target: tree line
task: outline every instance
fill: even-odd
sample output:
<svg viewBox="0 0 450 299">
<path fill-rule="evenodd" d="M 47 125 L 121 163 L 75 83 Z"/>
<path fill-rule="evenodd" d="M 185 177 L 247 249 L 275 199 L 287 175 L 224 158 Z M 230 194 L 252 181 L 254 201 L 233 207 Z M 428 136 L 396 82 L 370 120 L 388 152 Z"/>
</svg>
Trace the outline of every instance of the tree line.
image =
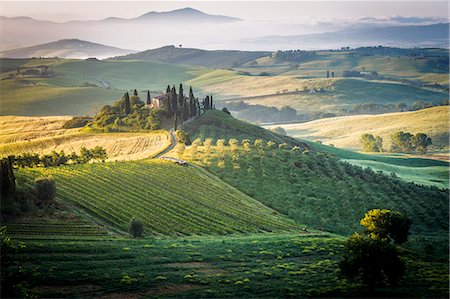
<svg viewBox="0 0 450 299">
<path fill-rule="evenodd" d="M 390 137 L 391 141 L 391 145 L 390 152 L 405 153 L 417 152 L 424 155 L 427 151 L 429 146 L 432 145 L 432 139 L 424 133 L 417 133 L 414 135 L 407 132 L 400 131 L 398 132 L 392 133 Z M 379 136 L 375 136 L 372 134 L 366 133 L 360 136 L 360 141 L 364 152 L 383 152 L 383 138 Z"/>
<path fill-rule="evenodd" d="M 97 146 L 91 149 L 82 147 L 79 154 L 72 152 L 71 154 L 67 154 L 63 151 L 58 152 L 54 151 L 48 154 L 42 155 L 35 153 L 25 153 L 25 154 L 16 156 L 14 155 L 7 157 L 11 160 L 11 165 L 16 168 L 33 167 L 47 167 L 64 165 L 69 164 L 81 164 L 88 163 L 93 160 L 96 161 L 100 161 L 104 162 L 108 157 L 106 151 L 103 147 Z"/>
</svg>

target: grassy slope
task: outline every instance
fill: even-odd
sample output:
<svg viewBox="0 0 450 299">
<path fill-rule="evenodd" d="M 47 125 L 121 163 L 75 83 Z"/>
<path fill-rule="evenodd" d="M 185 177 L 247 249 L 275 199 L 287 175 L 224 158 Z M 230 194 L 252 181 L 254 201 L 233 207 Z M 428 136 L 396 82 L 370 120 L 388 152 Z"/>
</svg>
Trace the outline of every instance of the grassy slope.
<svg viewBox="0 0 450 299">
<path fill-rule="evenodd" d="M 108 298 L 173 297 L 202 298 L 238 298 L 261 297 L 267 298 L 344 297 L 448 297 L 448 262 L 432 260 L 406 251 L 407 276 L 397 289 L 379 288 L 369 293 L 362 288 L 358 282 L 349 282 L 338 275 L 337 265 L 341 255 L 343 238 L 327 235 L 302 235 L 268 234 L 237 237 L 194 237 L 171 239 L 146 239 L 140 240 L 99 238 L 95 240 L 74 240 L 67 236 L 68 240 L 26 241 L 27 246 L 23 251 L 29 258 L 25 269 L 35 268 L 30 287 L 40 297 L 85 297 Z"/>
<path fill-rule="evenodd" d="M 318 143 L 307 141 L 303 141 L 306 143 L 312 148 L 316 150 L 334 155 L 350 163 L 364 167 L 370 167 L 376 171 L 382 171 L 387 174 L 395 173 L 399 177 L 408 182 L 412 181 L 421 184 L 435 186 L 442 188 L 449 188 L 449 162 L 420 158 L 413 158 L 402 156 L 370 155 L 341 149 L 324 145 Z"/>
<path fill-rule="evenodd" d="M 0 63 L 4 63 L 7 67 L 24 66 L 49 65 L 51 70 L 55 72 L 56 76 L 49 78 L 33 78 L 11 79 L 0 81 L 0 96 L 2 100 L 1 115 L 83 115 L 87 113 L 93 115 L 95 111 L 121 97 L 124 91 L 132 89 L 145 90 L 164 90 L 168 84 L 185 82 L 206 71 L 205 69 L 152 62 L 134 61 L 103 61 L 99 62 L 93 61 L 57 59 L 40 59 L 20 60 L 1 59 Z M 99 87 L 80 87 L 85 82 L 89 82 Z M 112 89 L 106 89 L 98 80 L 104 80 Z M 12 72 L 2 72 L 1 77 L 5 77 Z"/>
<path fill-rule="evenodd" d="M 108 156 L 110 160 L 133 160 L 151 157 L 163 148 L 168 146 L 170 141 L 166 133 L 159 131 L 155 132 L 123 133 L 97 133 L 87 132 L 81 129 L 63 129 L 62 126 L 71 117 L 28 117 L 4 116 L 0 118 L 0 156 L 17 155 L 24 153 L 35 153 L 46 154 L 54 150 L 59 151 L 63 150 L 68 154 L 74 151 L 78 153 L 82 147 L 92 148 L 96 146 L 100 146 L 106 149 Z"/>
<path fill-rule="evenodd" d="M 146 229 L 146 234 L 186 235 L 193 234 L 223 234 L 239 232 L 254 232 L 293 229 L 292 223 L 270 209 L 202 170 L 193 166 L 182 167 L 170 162 L 155 160 L 143 160 L 138 162 L 123 162 L 64 166 L 52 168 L 29 168 L 18 171 L 17 175 L 23 186 L 31 184 L 35 177 L 52 175 L 57 183 L 57 199 L 77 205 L 97 217 L 123 230 L 128 230 L 129 221 L 134 217 L 143 221 Z"/>
<path fill-rule="evenodd" d="M 420 132 L 425 133 L 432 138 L 434 145 L 438 147 L 448 147 L 449 123 L 449 106 L 440 106 L 413 112 L 392 113 L 377 115 L 363 115 L 340 117 L 323 119 L 305 123 L 294 124 L 278 125 L 285 129 L 288 135 L 298 138 L 313 140 L 319 139 L 327 144 L 332 144 L 341 148 L 360 149 L 361 145 L 359 139 L 362 134 L 367 133 L 374 134 L 382 137 L 385 149 L 390 147 L 390 136 L 393 132 L 400 131 L 410 132 L 414 134 Z M 269 129 L 274 126 L 268 126 Z"/>
<path fill-rule="evenodd" d="M 445 238 L 448 227 L 447 213 L 442 214 L 436 211 L 447 211 L 448 201 L 447 191 L 435 188 L 421 187 L 384 175 L 343 164 L 339 159 L 357 160 L 355 164 L 371 159 L 371 166 L 377 170 L 382 167 L 388 174 L 395 171 L 399 177 L 428 185 L 436 185 L 442 188 L 448 188 L 448 162 L 415 158 L 400 158 L 361 154 L 331 147 L 312 142 L 305 141 L 313 151 L 308 154 L 279 150 L 266 150 L 261 153 L 253 149 L 251 153 L 239 147 L 238 154 L 232 154 L 229 147 L 222 150 L 214 146 L 208 154 L 200 147 L 198 153 L 187 149 L 182 158 L 194 161 L 232 185 L 264 203 L 287 214 L 298 222 L 324 228 L 330 231 L 348 234 L 359 229 L 358 221 L 367 210 L 374 208 L 390 208 L 402 211 L 411 217 L 415 223 L 413 229 L 416 239 L 434 237 L 440 239 Z M 219 129 L 214 129 L 213 114 L 204 115 L 209 118 L 209 130 L 214 138 L 226 138 L 233 135 L 235 124 L 251 129 L 246 123 L 235 120 L 227 122 L 233 128 L 226 128 L 221 124 L 222 120 L 216 121 Z M 191 135 L 199 134 L 199 130 L 190 130 Z M 293 165 L 294 161 L 300 163 L 298 167 Z M 202 137 L 210 137 L 205 132 Z M 327 157 L 324 153 L 332 155 Z"/>
</svg>

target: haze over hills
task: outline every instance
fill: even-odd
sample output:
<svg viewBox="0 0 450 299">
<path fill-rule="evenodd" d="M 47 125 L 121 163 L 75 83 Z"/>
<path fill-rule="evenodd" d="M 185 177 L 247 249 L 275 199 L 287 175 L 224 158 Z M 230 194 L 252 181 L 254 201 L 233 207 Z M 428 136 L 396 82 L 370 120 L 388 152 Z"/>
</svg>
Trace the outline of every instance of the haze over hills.
<svg viewBox="0 0 450 299">
<path fill-rule="evenodd" d="M 322 49 L 327 48 L 331 49 L 338 48 L 342 46 L 358 47 L 365 46 L 375 46 L 380 45 L 398 47 L 437 47 L 448 48 L 449 30 L 449 23 L 438 23 L 440 24 L 424 25 L 393 26 L 385 27 L 350 28 L 339 31 L 305 35 L 273 36 L 268 36 L 246 41 L 251 44 L 258 45 L 258 44 L 265 45 L 272 43 L 277 45 L 281 48 L 298 47 L 302 44 L 301 49 Z"/>
<path fill-rule="evenodd" d="M 64 39 L 56 41 L 32 46 L 8 50 L 0 52 L 0 57 L 11 58 L 20 58 L 43 57 L 75 58 L 89 58 L 87 57 L 105 58 L 114 56 L 127 54 L 133 51 L 119 48 L 77 39 Z"/>
<path fill-rule="evenodd" d="M 268 56 L 271 52 L 258 52 L 244 51 L 222 50 L 209 51 L 205 50 L 190 48 L 181 48 L 172 45 L 130 54 L 123 56 L 116 57 L 113 59 L 122 60 L 142 60 L 180 64 L 220 68 L 236 66 L 253 60 L 261 57 Z"/>
</svg>

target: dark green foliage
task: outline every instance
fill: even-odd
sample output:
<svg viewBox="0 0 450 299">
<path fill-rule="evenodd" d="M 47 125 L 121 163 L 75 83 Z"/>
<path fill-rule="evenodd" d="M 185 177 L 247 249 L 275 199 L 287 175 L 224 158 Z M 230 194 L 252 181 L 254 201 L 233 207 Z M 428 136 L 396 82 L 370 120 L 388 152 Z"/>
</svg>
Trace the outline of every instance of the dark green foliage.
<svg viewBox="0 0 450 299">
<path fill-rule="evenodd" d="M 303 62 L 310 59 L 314 58 L 317 55 L 315 51 L 292 50 L 287 50 L 289 51 L 277 51 L 275 54 L 275 59 L 279 62 Z"/>
<path fill-rule="evenodd" d="M 73 118 L 65 122 L 62 128 L 67 129 L 84 127 L 86 125 L 92 120 L 92 118 L 86 117 L 73 117 Z"/>
<path fill-rule="evenodd" d="M 50 205 L 54 203 L 54 200 L 56 192 L 56 184 L 53 178 L 54 177 L 48 176 L 50 177 L 42 177 L 35 179 L 34 184 L 35 184 L 34 191 L 35 189 L 35 194 L 40 203 L 44 208 L 48 208 Z"/>
<path fill-rule="evenodd" d="M 130 100 L 128 92 L 125 94 L 124 103 L 124 107 L 123 114 L 124 112 L 127 116 L 131 111 L 131 107 Z"/>
<path fill-rule="evenodd" d="M 136 89 L 134 89 L 133 95 L 136 96 L 138 96 L 138 93 Z"/>
<path fill-rule="evenodd" d="M 396 248 L 390 244 L 388 240 L 368 235 L 363 235 L 356 233 L 345 242 L 343 259 L 340 261 L 339 266 L 343 274 L 352 280 L 361 275 L 363 283 L 367 285 L 371 291 L 376 286 L 384 285 L 387 281 L 391 287 L 396 287 L 405 273 L 405 265 L 398 255 Z"/>
<path fill-rule="evenodd" d="M 15 178 L 13 170 L 13 157 L 9 157 L 5 158 L 0 159 L 0 196 L 4 197 L 5 196 L 12 195 L 15 193 L 16 185 Z"/>
<path fill-rule="evenodd" d="M 230 111 L 225 107 L 223 107 L 222 110 L 223 112 L 229 115 L 231 115 Z"/>
<path fill-rule="evenodd" d="M 366 134 L 361 135 L 360 140 L 360 141 L 362 145 L 363 151 L 368 152 L 381 152 L 383 151 L 382 144 L 383 140 L 381 137 L 366 133 Z"/>
<path fill-rule="evenodd" d="M 140 220 L 134 219 L 132 219 L 130 223 L 130 232 L 134 238 L 139 238 L 143 236 L 143 233 L 144 229 L 143 224 Z"/>
<path fill-rule="evenodd" d="M 147 97 L 146 104 L 149 105 L 151 104 L 151 100 L 150 91 L 147 91 Z"/>
<path fill-rule="evenodd" d="M 414 148 L 420 153 L 422 154 L 426 153 L 427 149 L 427 147 L 431 145 L 432 144 L 432 140 L 426 134 L 422 133 L 416 133 L 418 134 L 414 135 L 412 140 Z"/>
</svg>

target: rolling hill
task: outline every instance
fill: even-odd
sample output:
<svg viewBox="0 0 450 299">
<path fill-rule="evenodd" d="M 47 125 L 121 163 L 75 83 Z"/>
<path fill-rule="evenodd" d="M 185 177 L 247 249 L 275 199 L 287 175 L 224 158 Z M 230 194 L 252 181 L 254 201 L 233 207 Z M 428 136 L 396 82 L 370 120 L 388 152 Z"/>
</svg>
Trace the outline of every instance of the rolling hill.
<svg viewBox="0 0 450 299">
<path fill-rule="evenodd" d="M 267 76 L 250 76 L 231 71 L 217 71 L 203 74 L 187 82 L 207 93 L 213 93 L 220 100 L 234 101 L 239 99 L 251 104 L 258 104 L 268 106 L 282 107 L 288 105 L 301 112 L 315 112 L 319 111 L 336 112 L 343 108 L 348 109 L 353 105 L 367 103 L 394 104 L 403 102 L 409 105 L 418 100 L 434 102 L 441 102 L 447 98 L 447 92 L 431 90 L 390 81 L 365 80 L 358 78 L 322 78 L 302 79 L 295 75 Z"/>
<path fill-rule="evenodd" d="M 49 168 L 29 168 L 18 171 L 17 176 L 23 186 L 31 184 L 36 177 L 53 175 L 57 183 L 57 199 L 77 206 L 105 222 L 126 231 L 132 218 L 140 219 L 145 225 L 147 235 L 166 235 L 219 234 L 261 232 L 290 230 L 296 227 L 291 221 L 201 169 L 192 165 L 183 167 L 170 162 L 158 160 L 142 160 L 137 162 L 121 162 L 77 165 Z"/>
<path fill-rule="evenodd" d="M 108 61 L 57 59 L 0 59 L 2 67 L 0 86 L 0 95 L 2 99 L 2 107 L 0 115 L 37 115 L 41 116 L 60 115 L 78 115 L 93 114 L 104 105 L 109 104 L 121 97 L 126 90 L 132 90 L 136 88 L 140 93 L 147 90 L 161 92 L 169 84 L 176 82 L 185 82 L 209 70 L 201 68 L 181 66 L 147 61 Z M 49 67 L 45 75 L 24 73 L 17 74 L 18 66 L 22 70 L 38 70 L 44 66 Z"/>
<path fill-rule="evenodd" d="M 212 50 L 210 51 L 198 49 L 176 47 L 172 45 L 163 47 L 130 54 L 113 58 L 119 60 L 139 60 L 161 62 L 177 64 L 209 67 L 218 68 L 223 68 L 237 66 L 261 57 L 268 56 L 271 52 L 232 51 L 234 50 Z"/>
<path fill-rule="evenodd" d="M 133 52 L 132 50 L 127 50 L 91 42 L 77 39 L 63 39 L 57 41 L 26 47 L 12 49 L 0 52 L 0 57 L 7 58 L 21 58 L 44 57 L 74 58 L 78 58 L 82 59 L 91 57 L 95 57 L 101 59 L 114 56 L 127 54 Z"/>
<path fill-rule="evenodd" d="M 339 117 L 322 119 L 304 123 L 267 126 L 269 129 L 275 126 L 279 126 L 284 128 L 288 135 L 298 138 L 313 140 L 320 140 L 327 144 L 332 144 L 340 148 L 361 149 L 361 145 L 359 139 L 362 134 L 367 133 L 373 134 L 383 137 L 383 147 L 387 149 L 390 147 L 390 136 L 393 132 L 402 131 L 409 132 L 414 134 L 420 132 L 425 133 L 432 138 L 434 146 L 438 148 L 443 147 L 448 147 L 449 123 L 449 106 L 441 106 L 410 112 L 391 113 L 378 115 L 360 115 Z"/>
</svg>

